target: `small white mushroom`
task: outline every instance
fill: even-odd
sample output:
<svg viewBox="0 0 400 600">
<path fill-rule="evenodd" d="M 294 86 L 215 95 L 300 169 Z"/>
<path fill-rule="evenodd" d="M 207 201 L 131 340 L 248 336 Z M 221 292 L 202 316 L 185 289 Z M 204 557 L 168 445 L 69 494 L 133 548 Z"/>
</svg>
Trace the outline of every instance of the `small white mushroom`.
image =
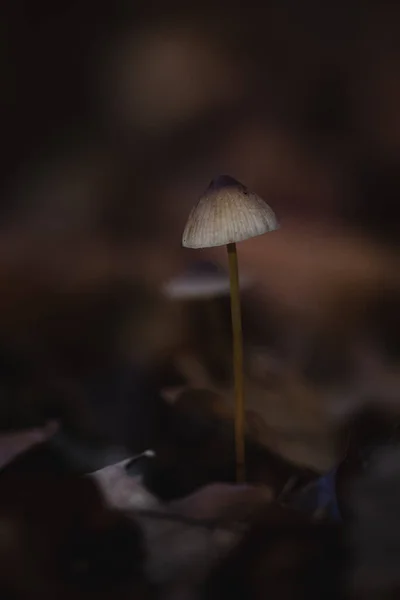
<svg viewBox="0 0 400 600">
<path fill-rule="evenodd" d="M 259 196 L 249 191 L 245 186 L 228 175 L 217 177 L 210 185 L 191 212 L 182 237 L 183 246 L 189 248 L 203 248 L 227 245 L 229 264 L 233 342 L 234 375 L 235 381 L 235 433 L 237 476 L 238 481 L 245 481 L 245 444 L 244 440 L 245 420 L 243 369 L 243 348 L 239 281 L 236 243 L 278 229 L 278 223 L 274 212 Z"/>
</svg>

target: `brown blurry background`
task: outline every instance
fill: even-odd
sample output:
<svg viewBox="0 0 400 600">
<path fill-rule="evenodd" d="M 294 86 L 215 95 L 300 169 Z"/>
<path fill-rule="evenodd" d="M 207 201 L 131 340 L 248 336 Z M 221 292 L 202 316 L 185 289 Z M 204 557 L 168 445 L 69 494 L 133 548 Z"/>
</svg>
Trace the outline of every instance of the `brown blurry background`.
<svg viewBox="0 0 400 600">
<path fill-rule="evenodd" d="M 203 364 L 210 344 L 198 348 L 198 333 L 193 334 L 190 323 L 201 317 L 162 297 L 162 285 L 195 261 L 207 259 L 226 264 L 223 250 L 196 252 L 181 249 L 181 233 L 190 208 L 213 177 L 226 172 L 248 185 L 274 207 L 282 226 L 278 232 L 240 245 L 240 264 L 255 286 L 243 302 L 256 321 L 257 340 L 246 332 L 250 408 L 264 414 L 257 436 L 290 458 L 324 469 L 329 463 L 319 450 L 327 438 L 326 400 L 363 396 L 367 372 L 369 392 L 392 399 L 397 393 L 397 348 L 386 349 L 397 328 L 398 268 L 397 243 L 400 146 L 400 61 L 399 10 L 394 3 L 293 1 L 249 2 L 239 8 L 231 3 L 95 2 L 37 2 L 2 0 L 2 57 L 3 61 L 0 266 L 1 340 L 32 354 L 70 379 L 79 378 L 84 369 L 127 355 L 147 367 L 193 354 Z M 302 435 L 314 436 L 317 458 L 299 458 L 298 449 L 280 438 L 281 427 L 291 431 L 303 419 Z M 230 383 L 218 384 L 186 364 L 187 385 L 214 388 L 229 397 Z M 230 363 L 229 343 L 224 349 L 224 362 Z"/>
</svg>

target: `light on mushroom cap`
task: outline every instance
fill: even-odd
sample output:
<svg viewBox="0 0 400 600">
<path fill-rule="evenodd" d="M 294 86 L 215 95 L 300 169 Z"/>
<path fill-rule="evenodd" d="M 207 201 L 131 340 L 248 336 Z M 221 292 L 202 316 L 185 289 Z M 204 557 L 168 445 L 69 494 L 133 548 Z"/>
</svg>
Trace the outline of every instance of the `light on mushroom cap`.
<svg viewBox="0 0 400 600">
<path fill-rule="evenodd" d="M 229 176 L 220 176 L 212 182 L 191 212 L 183 234 L 182 243 L 184 247 L 193 248 L 203 248 L 220 246 L 241 241 L 276 230 L 279 226 L 275 215 L 271 208 L 257 195 L 251 192 L 243 185 Z"/>
</svg>

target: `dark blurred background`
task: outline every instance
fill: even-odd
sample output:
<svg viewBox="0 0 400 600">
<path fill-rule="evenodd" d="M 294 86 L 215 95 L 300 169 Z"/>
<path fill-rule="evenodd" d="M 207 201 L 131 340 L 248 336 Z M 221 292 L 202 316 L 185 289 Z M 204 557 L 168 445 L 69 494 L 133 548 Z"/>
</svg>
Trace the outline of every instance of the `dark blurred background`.
<svg viewBox="0 0 400 600">
<path fill-rule="evenodd" d="M 124 188 L 128 213 L 143 214 L 149 197 L 167 211 L 167 189 L 188 184 L 187 206 L 214 173 L 226 169 L 268 195 L 278 213 L 300 216 L 333 214 L 396 239 L 399 135 L 398 116 L 399 72 L 398 6 L 389 2 L 343 2 L 291 1 L 251 3 L 238 7 L 228 3 L 199 3 L 115 2 L 111 4 L 83 2 L 36 3 L 4 1 L 1 6 L 3 75 L 2 126 L 4 150 L 2 164 L 2 206 L 4 215 L 17 204 L 11 190 L 21 180 L 47 170 L 51 161 L 68 160 L 71 155 L 85 163 L 100 149 L 125 173 L 113 174 L 118 181 L 130 175 Z"/>
<path fill-rule="evenodd" d="M 274 334 L 286 363 L 293 361 L 305 376 L 331 383 L 344 377 L 342 365 L 367 373 L 396 327 L 398 283 L 398 208 L 400 145 L 400 65 L 399 6 L 391 2 L 248 1 L 244 7 L 230 3 L 96 2 L 36 2 L 4 0 L 1 5 L 1 50 L 3 79 L 0 232 L 0 340 L 6 350 L 27 355 L 64 382 L 80 380 L 130 359 L 140 369 L 157 368 L 179 348 L 188 350 L 200 334 L 187 332 L 198 317 L 161 298 L 164 284 L 200 258 L 225 264 L 225 254 L 219 249 L 197 253 L 181 249 L 181 235 L 189 210 L 213 177 L 228 172 L 263 197 L 274 208 L 283 227 L 278 233 L 241 244 L 240 265 L 256 285 L 249 312 L 259 318 L 254 330 L 269 330 L 257 343 L 263 347 L 271 337 L 271 322 L 283 324 Z M 381 295 L 390 298 L 390 311 L 379 304 Z"/>
<path fill-rule="evenodd" d="M 282 227 L 277 232 L 245 241 L 238 246 L 242 285 L 248 482 L 265 485 L 271 499 L 279 499 L 312 482 L 310 514 L 321 507 L 320 493 L 349 513 L 348 485 L 364 471 L 364 451 L 398 434 L 400 386 L 399 300 L 400 84 L 400 3 L 362 0 L 282 0 L 235 2 L 90 1 L 0 0 L 1 119 L 0 204 L 0 466 L 0 559 L 1 598 L 87 598 L 79 579 L 82 539 L 95 557 L 94 580 L 96 597 L 109 570 L 119 586 L 121 571 L 131 574 L 130 555 L 142 569 L 140 535 L 132 535 L 135 546 L 124 546 L 126 525 L 115 524 L 117 538 L 105 536 L 97 556 L 97 527 L 103 524 L 99 497 L 91 501 L 86 479 L 78 477 L 150 448 L 156 453 L 132 468 L 151 492 L 164 500 L 181 498 L 211 482 L 234 482 L 233 395 L 229 297 L 225 248 L 190 251 L 181 247 L 182 232 L 192 206 L 216 175 L 227 174 L 242 182 L 272 206 Z M 317 572 L 328 592 L 334 590 L 315 561 L 325 543 L 313 542 L 305 525 L 288 546 L 277 545 L 277 582 L 294 585 L 300 578 L 280 566 L 309 556 L 311 580 Z M 396 521 L 382 500 L 378 476 L 371 497 L 380 511 L 360 513 L 360 533 L 370 527 L 365 565 L 379 583 L 380 567 L 374 552 Z M 50 569 L 67 530 L 75 521 L 95 523 L 94 543 L 85 529 L 71 540 L 72 592 L 61 595 L 66 582 Z M 374 412 L 363 429 L 352 423 L 365 406 L 386 414 L 382 424 Z M 393 561 L 382 559 L 397 582 L 399 552 L 388 545 Z M 386 492 L 389 507 L 397 506 L 398 472 Z M 217 294 L 207 292 L 214 276 L 220 277 Z M 69 473 L 72 482 L 60 485 L 59 473 Z M 270 540 L 268 518 L 259 534 Z M 165 554 L 174 546 L 186 548 L 169 537 Z M 121 466 L 122 484 L 132 482 Z M 364 549 L 363 532 L 356 543 Z"/>
</svg>

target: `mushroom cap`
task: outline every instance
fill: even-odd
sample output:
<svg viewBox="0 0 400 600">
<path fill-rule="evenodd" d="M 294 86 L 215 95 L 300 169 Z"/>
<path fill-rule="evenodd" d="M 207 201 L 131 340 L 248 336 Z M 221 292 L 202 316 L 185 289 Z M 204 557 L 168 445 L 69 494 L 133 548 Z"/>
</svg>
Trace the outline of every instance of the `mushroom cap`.
<svg viewBox="0 0 400 600">
<path fill-rule="evenodd" d="M 191 212 L 183 234 L 182 245 L 189 248 L 198 248 L 215 247 L 245 240 L 275 230 L 279 228 L 275 214 L 269 206 L 257 195 L 249 191 L 245 186 L 229 176 L 220 176 L 212 182 Z"/>
</svg>

